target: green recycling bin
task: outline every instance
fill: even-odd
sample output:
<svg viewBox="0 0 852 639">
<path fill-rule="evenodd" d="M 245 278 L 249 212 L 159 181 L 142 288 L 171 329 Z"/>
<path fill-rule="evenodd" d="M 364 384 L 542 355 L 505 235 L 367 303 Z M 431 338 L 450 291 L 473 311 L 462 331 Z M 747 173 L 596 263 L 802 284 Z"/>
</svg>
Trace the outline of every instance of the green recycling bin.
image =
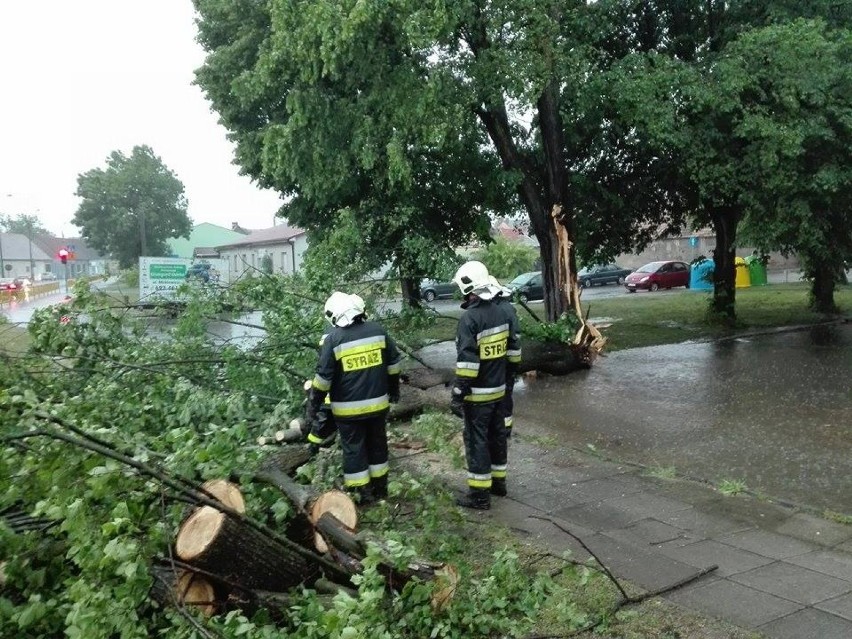
<svg viewBox="0 0 852 639">
<path fill-rule="evenodd" d="M 766 267 L 763 261 L 760 257 L 752 255 L 745 258 L 745 262 L 748 268 L 752 287 L 753 286 L 762 286 L 767 285 L 767 276 Z"/>
</svg>

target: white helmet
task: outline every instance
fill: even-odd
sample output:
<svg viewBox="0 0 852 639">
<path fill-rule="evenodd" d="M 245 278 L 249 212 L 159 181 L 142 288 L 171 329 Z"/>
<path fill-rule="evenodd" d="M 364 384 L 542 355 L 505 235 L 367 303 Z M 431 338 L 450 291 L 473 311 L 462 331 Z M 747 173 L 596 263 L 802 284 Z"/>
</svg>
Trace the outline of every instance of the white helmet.
<svg viewBox="0 0 852 639">
<path fill-rule="evenodd" d="M 495 296 L 499 295 L 505 298 L 512 298 L 512 290 L 500 284 L 498 280 L 494 276 L 489 276 L 489 287 L 493 289 Z"/>
<path fill-rule="evenodd" d="M 478 261 L 469 261 L 462 265 L 457 271 L 453 279 L 454 283 L 459 287 L 463 296 L 465 296 L 477 289 L 482 289 L 489 285 L 489 274 L 485 265 Z"/>
<path fill-rule="evenodd" d="M 362 299 L 358 296 L 335 291 L 331 295 L 327 300 L 325 304 L 325 316 L 332 325 L 339 327 L 345 327 L 349 326 L 353 323 L 355 318 L 364 313 L 364 304 Z"/>
</svg>

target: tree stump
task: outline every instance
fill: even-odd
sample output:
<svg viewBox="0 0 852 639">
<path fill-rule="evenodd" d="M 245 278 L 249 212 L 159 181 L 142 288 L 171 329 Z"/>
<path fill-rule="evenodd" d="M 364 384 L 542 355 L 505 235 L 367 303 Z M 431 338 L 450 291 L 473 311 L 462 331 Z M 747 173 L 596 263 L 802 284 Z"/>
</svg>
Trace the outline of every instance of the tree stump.
<svg viewBox="0 0 852 639">
<path fill-rule="evenodd" d="M 182 524 L 177 535 L 175 550 L 178 557 L 190 564 L 252 589 L 284 590 L 315 578 L 318 574 L 318 568 L 301 555 L 252 528 L 241 521 L 209 506 L 204 506 L 195 510 Z"/>
<path fill-rule="evenodd" d="M 149 595 L 153 600 L 163 606 L 186 606 L 194 609 L 209 617 L 217 613 L 219 605 L 216 589 L 210 580 L 190 571 L 176 570 L 166 566 L 154 566 L 151 571 L 154 578 Z"/>
</svg>

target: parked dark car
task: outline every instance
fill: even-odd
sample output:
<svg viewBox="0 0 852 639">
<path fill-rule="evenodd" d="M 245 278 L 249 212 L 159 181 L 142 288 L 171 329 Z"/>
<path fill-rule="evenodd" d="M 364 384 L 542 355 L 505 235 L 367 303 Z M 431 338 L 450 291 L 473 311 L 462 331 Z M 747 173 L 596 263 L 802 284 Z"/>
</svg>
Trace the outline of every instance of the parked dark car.
<svg viewBox="0 0 852 639">
<path fill-rule="evenodd" d="M 442 282 L 429 279 L 423 279 L 420 285 L 420 297 L 430 303 L 439 298 L 452 298 L 459 289 L 454 282 Z"/>
<path fill-rule="evenodd" d="M 669 289 L 675 287 L 683 286 L 689 289 L 690 269 L 686 263 L 678 261 L 660 261 L 647 264 L 638 269 L 627 277 L 625 284 L 628 291 L 632 293 L 639 289 L 646 289 L 650 291 L 655 291 L 661 288 Z"/>
<path fill-rule="evenodd" d="M 542 271 L 536 271 L 522 274 L 515 278 L 508 284 L 508 288 L 512 290 L 513 298 L 520 301 L 526 302 L 532 300 L 541 300 L 544 296 Z"/>
<path fill-rule="evenodd" d="M 582 268 L 578 273 L 578 281 L 580 285 L 586 288 L 596 285 L 617 284 L 624 284 L 626 277 L 633 271 L 621 267 L 616 264 L 608 264 L 604 265 L 595 265 Z"/>
</svg>

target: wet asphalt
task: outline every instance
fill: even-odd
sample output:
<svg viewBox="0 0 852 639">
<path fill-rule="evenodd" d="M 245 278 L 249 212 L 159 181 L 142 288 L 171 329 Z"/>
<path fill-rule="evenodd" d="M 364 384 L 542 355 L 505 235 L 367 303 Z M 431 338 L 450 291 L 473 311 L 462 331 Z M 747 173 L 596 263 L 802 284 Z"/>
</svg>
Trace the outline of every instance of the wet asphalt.
<svg viewBox="0 0 852 639">
<path fill-rule="evenodd" d="M 674 468 L 677 474 L 718 484 L 721 480 L 743 481 L 750 490 L 767 496 L 817 508 L 852 513 L 852 325 L 847 324 L 719 341 L 659 346 L 621 351 L 598 360 L 592 369 L 564 377 L 541 377 L 520 382 L 516 391 L 515 422 L 524 432 L 553 437 L 561 444 L 590 451 L 590 446 L 611 457 L 651 467 Z"/>
</svg>

